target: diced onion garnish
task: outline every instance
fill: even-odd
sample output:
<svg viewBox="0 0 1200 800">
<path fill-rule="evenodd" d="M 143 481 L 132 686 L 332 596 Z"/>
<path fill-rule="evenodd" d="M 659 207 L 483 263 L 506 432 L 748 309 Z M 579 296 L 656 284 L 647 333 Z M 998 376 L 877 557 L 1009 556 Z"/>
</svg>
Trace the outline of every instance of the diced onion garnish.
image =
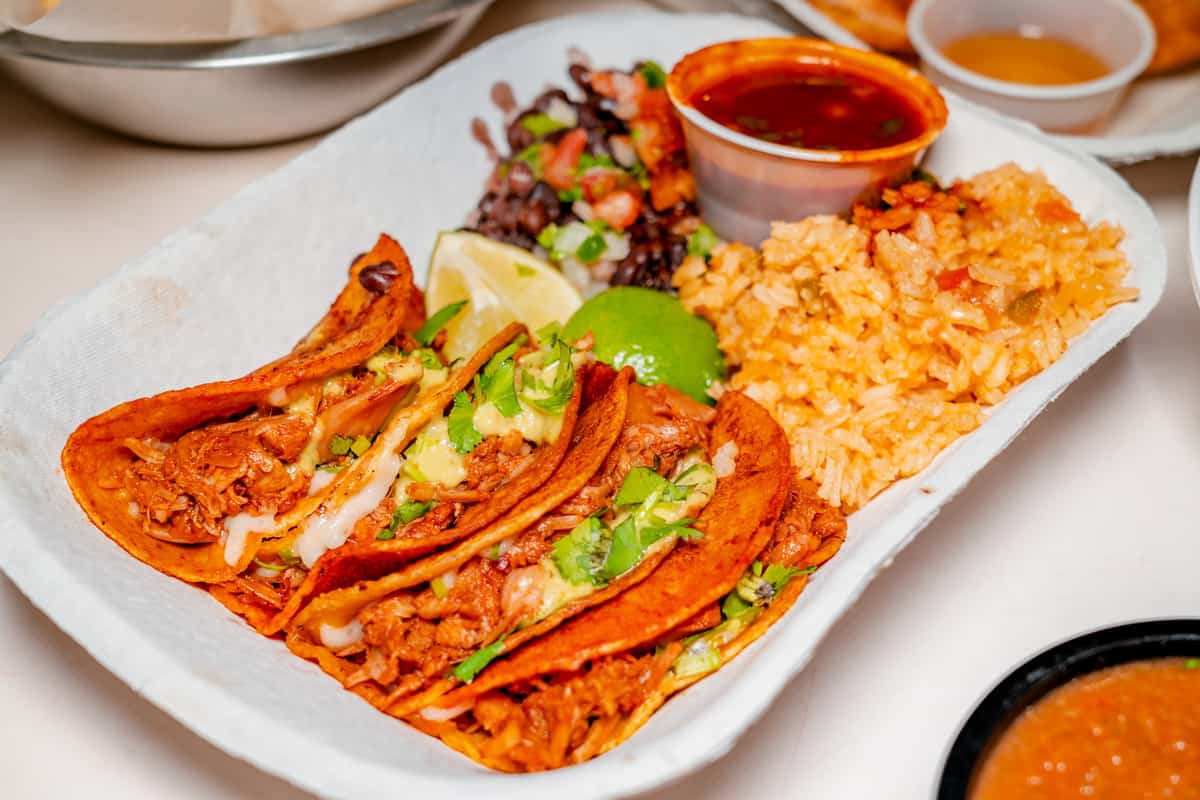
<svg viewBox="0 0 1200 800">
<path fill-rule="evenodd" d="M 473 708 L 473 703 L 468 703 L 448 708 L 440 708 L 433 706 L 427 706 L 419 710 L 418 714 L 425 720 L 437 722 L 446 721 L 454 718 Z"/>
<path fill-rule="evenodd" d="M 575 201 L 572 205 L 572 212 L 585 222 L 590 221 L 594 218 L 594 212 L 591 205 L 581 199 Z"/>
<path fill-rule="evenodd" d="M 327 470 L 316 470 L 313 475 L 309 486 L 308 495 L 311 496 L 318 493 L 333 481 L 337 473 Z"/>
<path fill-rule="evenodd" d="M 576 109 L 568 103 L 559 97 L 555 97 L 550 100 L 545 110 L 546 115 L 568 128 L 574 128 L 578 123 L 578 115 Z"/>
<path fill-rule="evenodd" d="M 730 440 L 718 448 L 715 452 L 713 458 L 713 466 L 715 473 L 718 478 L 724 478 L 728 477 L 734 473 L 736 465 L 736 458 L 738 454 L 738 449 L 736 443 Z"/>
<path fill-rule="evenodd" d="M 604 255 L 606 260 L 620 261 L 627 257 L 630 251 L 629 236 L 624 234 L 620 234 L 613 231 L 606 231 L 603 235 L 607 248 Z"/>
<path fill-rule="evenodd" d="M 613 155 L 615 161 L 623 167 L 628 168 L 633 167 L 638 160 L 636 152 L 633 145 L 631 137 L 624 135 L 614 135 L 608 139 L 609 147 Z"/>
<path fill-rule="evenodd" d="M 454 585 L 456 578 L 456 571 L 452 569 L 434 578 L 431 582 L 431 587 L 434 593 L 438 597 L 445 597 L 450 591 Z"/>
<path fill-rule="evenodd" d="M 353 620 L 344 626 L 337 626 L 326 623 L 320 624 L 319 635 L 322 645 L 332 650 L 339 650 L 356 643 L 362 639 L 362 624 L 357 620 Z"/>
<path fill-rule="evenodd" d="M 719 650 L 706 638 L 701 638 L 696 640 L 682 653 L 677 657 L 672 667 L 672 671 L 677 677 L 684 677 L 706 673 L 716 669 L 721 665 L 721 658 Z"/>
</svg>

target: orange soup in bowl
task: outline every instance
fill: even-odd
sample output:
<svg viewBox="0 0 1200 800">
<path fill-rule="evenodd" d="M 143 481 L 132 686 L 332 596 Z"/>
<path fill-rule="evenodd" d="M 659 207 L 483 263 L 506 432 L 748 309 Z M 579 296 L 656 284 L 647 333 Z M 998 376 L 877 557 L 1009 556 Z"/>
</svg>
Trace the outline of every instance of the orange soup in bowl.
<svg viewBox="0 0 1200 800">
<path fill-rule="evenodd" d="M 1076 800 L 1080 798 L 1200 798 L 1200 658 L 1163 658 L 1131 662 L 1082 675 L 1057 688 L 1028 708 L 1002 733 L 979 768 L 971 784 L 969 800 L 1008 800 L 1016 797 L 1031 800 Z"/>
</svg>

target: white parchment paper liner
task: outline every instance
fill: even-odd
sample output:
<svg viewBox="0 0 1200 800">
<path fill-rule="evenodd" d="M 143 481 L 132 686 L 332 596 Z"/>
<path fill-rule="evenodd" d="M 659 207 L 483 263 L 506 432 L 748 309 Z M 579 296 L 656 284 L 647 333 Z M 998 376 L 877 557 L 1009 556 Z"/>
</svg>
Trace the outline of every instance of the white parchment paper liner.
<svg viewBox="0 0 1200 800">
<path fill-rule="evenodd" d="M 950 125 L 925 165 L 946 179 L 969 175 L 1009 160 L 1045 171 L 1090 222 L 1106 218 L 1122 225 L 1141 300 L 1115 308 L 1072 344 L 1060 361 L 1013 392 L 980 429 L 956 443 L 921 475 L 897 485 L 852 517 L 847 544 L 770 634 L 721 671 L 676 698 L 624 746 L 588 764 L 533 776 L 493 774 L 375 710 L 276 642 L 261 638 L 204 594 L 136 562 L 91 526 L 69 496 L 57 462 L 66 435 L 83 419 L 124 399 L 246 371 L 284 352 L 321 314 L 342 282 L 350 259 L 384 229 L 401 240 L 422 272 L 438 230 L 456 226 L 478 198 L 489 164 L 468 133 L 472 116 L 501 119 L 487 99 L 494 80 L 510 80 L 519 99 L 528 101 L 549 83 L 566 84 L 567 47 L 580 46 L 600 65 L 626 65 L 649 56 L 668 66 L 689 50 L 720 40 L 779 33 L 763 22 L 726 15 L 677 17 L 624 10 L 550 21 L 502 36 L 444 68 L 179 232 L 86 294 L 52 308 L 0 367 L 0 564 L 22 591 L 100 661 L 139 692 L 222 749 L 310 790 L 334 797 L 509 798 L 524 800 L 587 800 L 647 791 L 723 755 L 808 660 L 820 639 L 872 579 L 970 479 L 1088 366 L 1128 335 L 1159 301 L 1166 280 L 1166 256 L 1158 226 L 1148 207 L 1113 171 L 1022 126 L 950 97 Z"/>
</svg>

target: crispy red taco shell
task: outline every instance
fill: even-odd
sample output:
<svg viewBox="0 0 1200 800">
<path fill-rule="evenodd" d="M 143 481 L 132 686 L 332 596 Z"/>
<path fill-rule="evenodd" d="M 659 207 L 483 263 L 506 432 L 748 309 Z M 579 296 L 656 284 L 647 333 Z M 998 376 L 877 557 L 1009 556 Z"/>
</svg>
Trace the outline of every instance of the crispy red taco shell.
<svg viewBox="0 0 1200 800">
<path fill-rule="evenodd" d="M 762 407 L 738 392 L 727 392 L 718 404 L 711 445 L 714 452 L 730 440 L 737 446 L 734 474 L 718 480 L 715 495 L 702 512 L 695 527 L 705 533 L 699 542 L 675 549 L 652 576 L 607 603 L 578 616 L 550 635 L 533 642 L 505 659 L 496 661 L 471 683 L 444 696 L 437 705 L 448 708 L 466 704 L 488 690 L 550 672 L 576 670 L 589 660 L 624 651 L 672 630 L 710 606 L 729 591 L 769 540 L 788 492 L 791 470 L 788 446 L 782 430 Z"/>
<path fill-rule="evenodd" d="M 587 374 L 582 391 L 585 397 L 595 398 L 582 410 L 564 460 L 549 479 L 514 507 L 510 513 L 455 546 L 407 566 L 380 579 L 357 583 L 314 597 L 288 626 L 287 645 L 297 654 L 318 662 L 327 672 L 343 683 L 358 666 L 337 656 L 320 643 L 319 628 L 324 623 L 339 626 L 347 624 L 366 606 L 397 591 L 428 582 L 528 527 L 581 489 L 601 466 L 623 428 L 633 370 L 625 369 L 618 373 L 599 363 Z M 390 698 L 380 688 L 362 683 L 351 689 L 373 704 L 398 715 L 428 703 L 457 684 L 443 680 L 405 699 Z M 571 603 L 552 616 L 509 637 L 518 644 L 549 629 L 580 609 Z M 626 579 L 637 580 L 649 573 L 668 548 L 660 554 L 648 555 L 645 563 Z M 627 583 L 616 582 L 597 594 L 606 599 Z"/>
<path fill-rule="evenodd" d="M 669 698 L 714 672 L 677 676 L 669 668 L 683 650 L 688 636 L 716 627 L 723 621 L 719 607 L 714 603 L 656 639 L 637 641 L 629 651 L 614 653 L 588 662 L 580 671 L 531 676 L 532 685 L 548 679 L 548 686 L 571 686 L 571 682 L 615 666 L 626 670 L 625 686 L 617 686 L 617 695 L 628 693 L 634 697 L 633 704 L 622 707 L 612 697 L 598 709 L 571 709 L 572 698 L 589 695 L 588 688 L 576 686 L 562 697 L 549 731 L 537 731 L 549 738 L 544 742 L 524 738 L 519 728 L 495 734 L 477 723 L 464 725 L 452 720 L 430 720 L 414 714 L 407 721 L 480 763 L 500 771 L 519 772 L 559 767 L 584 761 L 612 749 L 633 735 Z M 777 562 L 781 554 L 788 565 L 805 571 L 816 568 L 836 555 L 846 536 L 845 518 L 816 495 L 816 485 L 806 482 L 795 482 L 781 520 L 766 549 L 758 555 L 759 560 Z M 718 647 L 720 665 L 728 663 L 762 635 L 789 610 L 806 587 L 810 576 L 804 571 L 790 580 L 781 593 L 733 638 Z M 586 736 L 569 739 L 563 720 L 577 719 L 587 714 Z M 627 630 L 640 630 L 638 617 L 630 616 L 622 619 Z M 463 706 L 481 700 L 482 696 L 466 699 Z M 454 701 L 450 695 L 441 701 L 447 706 Z M 549 643 L 559 634 L 552 634 L 542 641 Z M 775 546 L 782 539 L 787 541 L 787 547 Z M 604 611 L 616 604 L 611 603 L 593 613 Z M 648 585 L 650 580 L 630 592 Z"/>
<path fill-rule="evenodd" d="M 121 493 L 110 488 L 134 457 L 122 444 L 123 439 L 150 437 L 168 441 L 203 423 L 239 414 L 259 404 L 271 391 L 354 367 L 379 350 L 407 325 L 420 324 L 413 298 L 419 299 L 406 253 L 396 241 L 382 234 L 373 249 L 352 264 L 348 283 L 325 316 L 292 353 L 240 379 L 209 383 L 123 403 L 83 423 L 69 438 L 61 456 L 64 473 L 74 497 L 95 525 L 131 555 L 169 575 L 193 582 L 225 581 L 234 578 L 241 570 L 225 563 L 222 546 L 217 543 L 182 546 L 145 535 Z M 384 294 L 369 292 L 357 279 L 363 268 L 386 261 L 392 263 L 397 274 Z"/>
</svg>

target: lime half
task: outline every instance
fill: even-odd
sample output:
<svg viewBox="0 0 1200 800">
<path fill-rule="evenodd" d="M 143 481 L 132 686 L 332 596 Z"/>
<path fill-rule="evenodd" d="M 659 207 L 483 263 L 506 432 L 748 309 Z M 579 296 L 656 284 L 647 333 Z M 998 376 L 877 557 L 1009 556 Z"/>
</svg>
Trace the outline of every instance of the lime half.
<svg viewBox="0 0 1200 800">
<path fill-rule="evenodd" d="M 573 340 L 591 331 L 595 338 L 594 353 L 599 360 L 618 368 L 628 365 L 634 368 L 641 384 L 665 383 L 702 402 L 712 402 L 705 392 L 711 384 L 726 377 L 726 365 L 717 345 L 717 337 L 708 323 L 686 311 L 675 297 L 653 290 L 636 287 L 618 287 L 603 291 L 584 303 L 566 324 L 565 335 Z"/>
<path fill-rule="evenodd" d="M 450 303 L 467 300 L 468 306 L 446 325 L 447 339 L 445 351 L 450 358 L 469 357 L 491 337 L 509 323 L 520 320 L 534 332 L 552 322 L 564 322 L 580 305 L 580 295 L 555 268 L 522 249 L 467 232 L 447 232 L 439 236 L 432 256 L 425 298 L 427 313 L 431 314 Z"/>
</svg>

